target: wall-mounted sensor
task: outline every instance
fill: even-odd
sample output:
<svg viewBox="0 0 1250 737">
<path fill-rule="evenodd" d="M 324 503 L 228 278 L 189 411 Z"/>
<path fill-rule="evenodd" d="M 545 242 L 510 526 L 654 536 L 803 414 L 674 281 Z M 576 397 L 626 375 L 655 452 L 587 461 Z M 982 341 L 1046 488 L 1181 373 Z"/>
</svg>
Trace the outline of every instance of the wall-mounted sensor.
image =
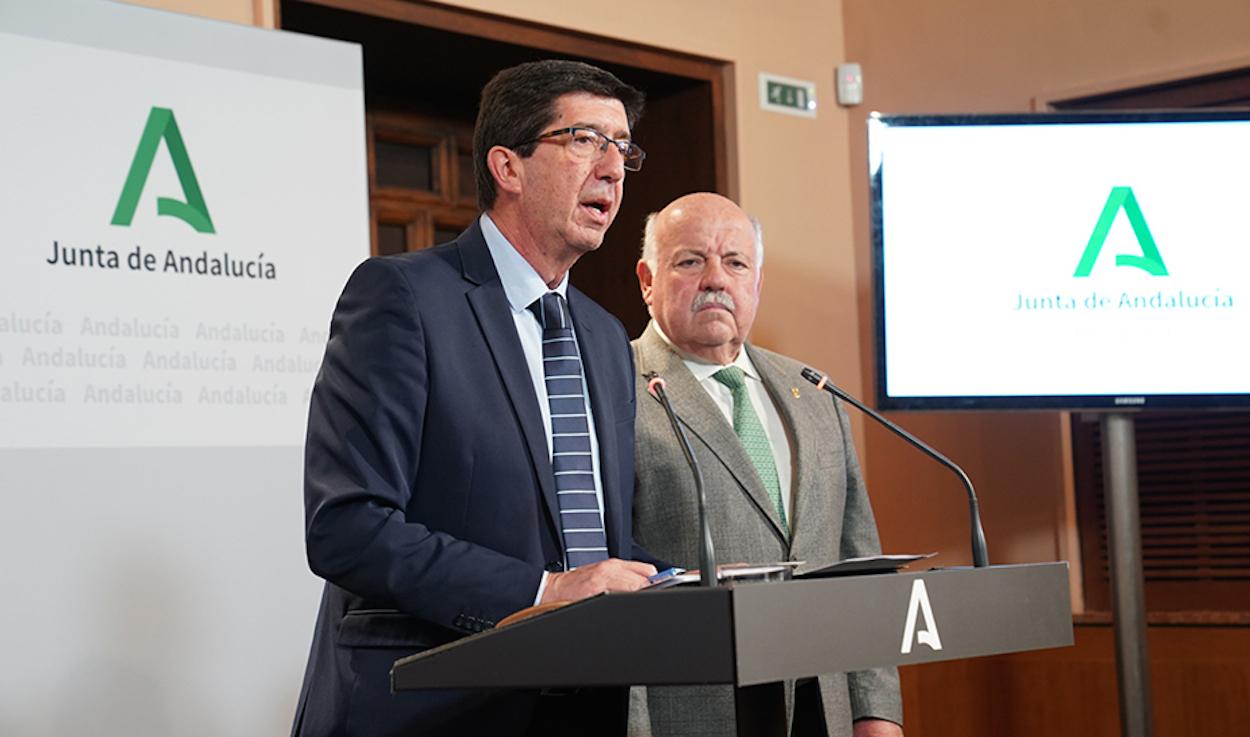
<svg viewBox="0 0 1250 737">
<path fill-rule="evenodd" d="M 863 82 L 861 66 L 857 63 L 844 63 L 836 67 L 836 93 L 837 101 L 840 105 L 847 106 L 860 105 L 863 101 Z"/>
</svg>

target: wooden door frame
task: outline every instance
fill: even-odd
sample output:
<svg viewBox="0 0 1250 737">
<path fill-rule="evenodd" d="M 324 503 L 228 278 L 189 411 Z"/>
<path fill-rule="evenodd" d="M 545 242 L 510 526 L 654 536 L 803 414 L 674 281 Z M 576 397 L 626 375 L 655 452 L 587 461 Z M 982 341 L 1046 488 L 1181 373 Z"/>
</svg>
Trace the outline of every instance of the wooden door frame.
<svg viewBox="0 0 1250 737">
<path fill-rule="evenodd" d="M 736 151 L 736 130 L 734 65 L 728 62 L 529 21 L 417 0 L 300 0 L 306 3 L 387 19 L 448 32 L 549 51 L 554 55 L 567 55 L 705 81 L 710 87 L 713 112 L 714 179 L 717 191 L 735 201 L 739 200 L 739 178 Z M 279 0 L 273 0 L 273 22 L 280 27 Z"/>
</svg>

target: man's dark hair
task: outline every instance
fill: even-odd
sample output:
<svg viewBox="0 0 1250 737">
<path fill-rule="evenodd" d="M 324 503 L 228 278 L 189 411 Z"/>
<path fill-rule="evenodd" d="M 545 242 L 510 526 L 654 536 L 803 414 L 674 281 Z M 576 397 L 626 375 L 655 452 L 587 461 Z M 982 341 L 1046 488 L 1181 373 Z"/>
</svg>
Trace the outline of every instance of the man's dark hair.
<svg viewBox="0 0 1250 737">
<path fill-rule="evenodd" d="M 486 153 L 495 145 L 511 148 L 524 158 L 532 155 L 537 145 L 533 140 L 543 133 L 556 117 L 555 101 L 563 95 L 582 92 L 601 97 L 619 99 L 623 104 L 631 131 L 642 114 L 645 98 L 642 92 L 626 84 L 611 73 L 588 64 L 565 60 L 545 60 L 526 63 L 500 71 L 483 88 L 475 129 L 473 150 L 478 204 L 483 211 L 492 208 L 497 196 L 496 183 L 486 164 Z"/>
</svg>

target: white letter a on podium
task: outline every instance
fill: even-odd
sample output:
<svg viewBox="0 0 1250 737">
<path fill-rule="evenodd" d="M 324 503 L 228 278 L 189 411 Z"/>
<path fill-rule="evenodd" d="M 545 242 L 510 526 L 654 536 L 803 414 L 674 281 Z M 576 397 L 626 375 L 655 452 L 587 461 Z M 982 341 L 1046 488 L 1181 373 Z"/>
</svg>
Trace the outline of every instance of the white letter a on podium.
<svg viewBox="0 0 1250 737">
<path fill-rule="evenodd" d="M 914 641 L 928 646 L 935 651 L 942 649 L 940 638 L 923 579 L 916 579 L 913 584 L 903 636 L 901 648 L 901 654 L 910 654 Z M 918 614 L 923 614 L 925 628 L 917 631 L 916 627 Z"/>
</svg>

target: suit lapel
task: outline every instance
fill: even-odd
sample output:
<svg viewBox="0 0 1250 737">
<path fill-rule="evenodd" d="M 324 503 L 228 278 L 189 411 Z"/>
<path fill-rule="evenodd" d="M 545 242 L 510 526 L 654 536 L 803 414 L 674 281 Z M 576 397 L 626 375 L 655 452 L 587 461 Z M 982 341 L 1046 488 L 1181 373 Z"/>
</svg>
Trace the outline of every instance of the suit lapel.
<svg viewBox="0 0 1250 737">
<path fill-rule="evenodd" d="M 786 537 L 780 518 L 753 464 L 748 457 L 732 427 L 715 403 L 687 368 L 679 355 L 659 335 L 651 323 L 639 339 L 639 372 L 643 374 L 654 370 L 665 380 L 671 404 L 690 434 L 708 450 L 727 470 L 761 513 L 768 519 L 776 534 L 784 541 Z M 652 398 L 642 401 L 659 401 Z"/>
<path fill-rule="evenodd" d="M 514 411 L 519 420 L 548 513 L 548 520 L 556 540 L 559 541 L 558 506 L 544 425 L 522 347 L 517 334 L 509 303 L 480 230 L 477 220 L 458 239 L 464 278 L 476 286 L 467 291 L 467 298 L 485 339 Z"/>
</svg>

